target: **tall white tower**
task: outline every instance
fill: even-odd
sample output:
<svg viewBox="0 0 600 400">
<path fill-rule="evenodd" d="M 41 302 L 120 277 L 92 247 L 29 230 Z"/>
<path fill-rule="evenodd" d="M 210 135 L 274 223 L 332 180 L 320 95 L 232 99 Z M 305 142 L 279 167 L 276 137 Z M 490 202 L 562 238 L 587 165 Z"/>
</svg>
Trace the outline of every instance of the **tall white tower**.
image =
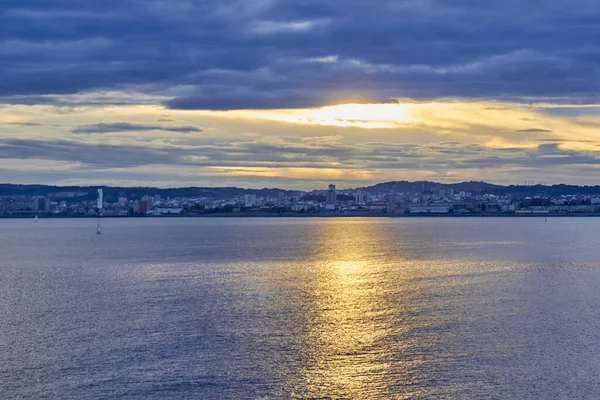
<svg viewBox="0 0 600 400">
<path fill-rule="evenodd" d="M 102 190 L 101 188 L 97 190 L 98 194 L 97 201 L 97 207 L 100 212 L 103 208 L 103 188 Z"/>
</svg>

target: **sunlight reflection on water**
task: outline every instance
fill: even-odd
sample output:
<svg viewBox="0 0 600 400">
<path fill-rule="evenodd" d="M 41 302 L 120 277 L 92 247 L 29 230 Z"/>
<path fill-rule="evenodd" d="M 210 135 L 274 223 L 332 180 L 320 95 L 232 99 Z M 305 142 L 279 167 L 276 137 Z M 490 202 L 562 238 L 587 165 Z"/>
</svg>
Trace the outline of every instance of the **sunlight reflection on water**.
<svg viewBox="0 0 600 400">
<path fill-rule="evenodd" d="M 86 221 L 42 221 L 33 228 L 18 220 L 0 226 L 1 251 L 0 310 L 0 391 L 10 398 L 123 398 L 146 399 L 179 398 L 359 398 L 594 398 L 600 383 L 595 373 L 600 363 L 596 350 L 600 342 L 600 251 L 595 240 L 600 220 L 564 218 L 560 224 L 538 224 L 524 219 L 428 219 L 397 219 L 105 220 L 103 236 L 97 237 Z"/>
</svg>

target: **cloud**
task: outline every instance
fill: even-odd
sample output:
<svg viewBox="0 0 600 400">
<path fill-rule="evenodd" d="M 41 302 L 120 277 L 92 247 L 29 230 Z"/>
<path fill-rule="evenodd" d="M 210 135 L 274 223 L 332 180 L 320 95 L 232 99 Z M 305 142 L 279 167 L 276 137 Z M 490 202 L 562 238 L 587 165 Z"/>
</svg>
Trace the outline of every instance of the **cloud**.
<svg viewBox="0 0 600 400">
<path fill-rule="evenodd" d="M 301 21 L 259 21 L 251 26 L 250 31 L 252 33 L 260 35 L 266 35 L 290 33 L 299 33 L 311 30 L 323 25 L 327 24 L 328 20 L 311 20 L 305 21 L 299 20 Z"/>
<path fill-rule="evenodd" d="M 532 149 L 523 149 L 512 152 L 508 152 L 501 150 L 495 151 L 493 156 L 489 155 L 474 158 L 461 161 L 463 165 L 468 167 L 477 166 L 481 168 L 500 168 L 508 169 L 513 167 L 528 168 L 534 172 L 536 168 L 540 171 L 548 171 L 552 168 L 563 168 L 566 166 L 600 166 L 600 152 L 596 151 L 566 149 L 561 147 L 561 143 L 543 143 Z"/>
<path fill-rule="evenodd" d="M 26 139 L 3 139 L 0 143 L 0 159 L 34 159 L 58 161 L 66 161 L 70 163 L 78 163 L 84 167 L 126 167 L 156 164 L 169 164 L 177 161 L 177 157 L 166 149 L 155 149 L 147 147 L 128 145 L 117 145 L 99 144 L 62 140 L 51 140 L 53 141 Z"/>
<path fill-rule="evenodd" d="M 293 128 L 280 122 L 265 122 L 224 118 L 210 119 L 207 112 L 198 118 L 211 126 L 211 134 L 162 136 L 143 133 L 150 128 L 163 126 L 128 122 L 82 125 L 73 127 L 88 133 L 119 132 L 127 128 L 138 134 L 125 137 L 77 135 L 68 140 L 51 134 L 33 137 L 3 134 L 0 144 L 0 172 L 11 181 L 28 182 L 61 182 L 71 179 L 100 181 L 110 176 L 156 184 L 170 180 L 184 184 L 222 185 L 226 182 L 250 186 L 259 182 L 264 186 L 307 188 L 321 187 L 325 180 L 351 187 L 393 179 L 423 179 L 449 181 L 477 179 L 510 182 L 518 171 L 528 170 L 528 178 L 567 177 L 570 173 L 576 182 L 582 182 L 578 174 L 600 166 L 600 152 L 596 152 L 592 142 L 565 138 L 524 139 L 511 145 L 505 142 L 498 148 L 483 137 L 478 144 L 472 141 L 478 137 L 471 132 L 467 136 L 432 133 L 414 128 L 369 131 L 369 136 L 360 128 L 298 126 Z M 59 122 L 61 128 L 74 126 L 65 122 L 73 117 L 70 113 L 45 115 L 41 112 L 39 119 Z M 94 120 L 99 114 L 113 117 L 119 108 L 91 110 L 76 117 Z M 190 113 L 183 111 L 172 111 L 173 120 L 188 120 Z M 149 107 L 150 121 L 156 120 L 155 111 Z M 30 166 L 27 175 L 19 166 L 24 164 Z M 11 106 L 14 113 L 27 106 Z M 139 107 L 136 112 L 138 121 L 142 119 Z"/>
<path fill-rule="evenodd" d="M 4 124 L 11 125 L 16 125 L 30 127 L 42 126 L 43 125 L 38 123 L 32 122 L 9 122 Z"/>
<path fill-rule="evenodd" d="M 582 0 L 573 5 L 563 0 L 549 0 L 542 4 L 513 0 L 484 2 L 423 0 L 396 2 L 384 0 L 338 2 L 333 0 L 309 0 L 298 2 L 279 0 L 246 1 L 132 0 L 107 0 L 100 3 L 69 0 L 28 0 L 26 4 L 5 0 L 0 19 L 0 97 L 7 103 L 29 103 L 60 102 L 62 96 L 84 93 L 123 91 L 151 97 L 174 108 L 233 109 L 311 107 L 353 99 L 386 102 L 399 98 L 427 99 L 446 97 L 508 99 L 523 101 L 557 98 L 567 102 L 596 101 L 600 87 L 599 53 L 588 39 L 600 34 L 600 5 L 596 2 Z M 82 97 L 77 100 L 84 105 L 90 98 Z"/>
<path fill-rule="evenodd" d="M 135 124 L 124 122 L 118 122 L 116 123 L 102 123 L 79 126 L 71 130 L 72 133 L 81 134 L 106 133 L 123 132 L 154 131 L 163 131 L 185 133 L 198 132 L 202 132 L 202 129 L 194 126 L 169 126 L 145 124 Z"/>
<path fill-rule="evenodd" d="M 517 130 L 517 132 L 532 133 L 549 133 L 553 131 L 545 129 L 537 128 L 531 128 L 529 129 L 525 129 Z"/>
</svg>

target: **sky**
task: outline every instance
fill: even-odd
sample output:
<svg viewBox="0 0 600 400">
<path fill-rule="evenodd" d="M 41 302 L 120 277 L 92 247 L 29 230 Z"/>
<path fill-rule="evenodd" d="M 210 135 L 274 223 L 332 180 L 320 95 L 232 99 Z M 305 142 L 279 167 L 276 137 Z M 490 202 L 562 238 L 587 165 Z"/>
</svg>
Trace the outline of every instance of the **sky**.
<svg viewBox="0 0 600 400">
<path fill-rule="evenodd" d="M 443 182 L 478 180 L 510 185 L 528 182 L 597 184 L 600 162 L 600 2 L 589 0 L 368 0 L 102 0 L 3 0 L 0 10 L 0 182 L 68 185 L 277 187 L 289 189 L 314 189 L 335 183 L 342 187 L 354 187 L 392 180 L 429 180 Z"/>
</svg>

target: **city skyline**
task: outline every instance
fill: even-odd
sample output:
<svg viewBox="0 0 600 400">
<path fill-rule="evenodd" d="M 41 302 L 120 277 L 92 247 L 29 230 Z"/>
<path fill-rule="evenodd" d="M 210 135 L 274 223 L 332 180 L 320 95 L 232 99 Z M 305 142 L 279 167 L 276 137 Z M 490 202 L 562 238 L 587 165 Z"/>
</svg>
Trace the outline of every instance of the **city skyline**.
<svg viewBox="0 0 600 400">
<path fill-rule="evenodd" d="M 438 215 L 457 216 L 533 216 L 538 215 L 553 216 L 600 216 L 600 186 L 538 185 L 526 186 L 501 186 L 480 182 L 465 182 L 451 185 L 432 182 L 400 182 L 385 182 L 369 187 L 346 189 L 336 188 L 335 184 L 308 192 L 304 191 L 285 191 L 279 189 L 207 188 L 183 188 L 163 189 L 147 187 L 73 187 L 0 185 L 0 217 L 19 218 L 35 216 L 58 217 L 83 217 L 98 216 L 109 217 L 184 216 L 368 216 Z"/>
<path fill-rule="evenodd" d="M 427 180 L 445 182 L 480 180 L 501 184 L 520 183 L 526 179 L 551 183 L 595 184 L 600 164 L 600 106 L 595 39 L 600 25 L 594 23 L 600 6 L 588 1 L 549 0 L 542 8 L 530 2 L 449 2 L 430 0 L 353 2 L 308 1 L 297 4 L 282 0 L 242 1 L 125 0 L 97 3 L 31 0 L 26 3 L 8 1 L 0 18 L 0 181 L 68 185 L 228 186 L 279 187 L 302 190 L 334 182 L 346 188 L 393 180 Z"/>
</svg>

